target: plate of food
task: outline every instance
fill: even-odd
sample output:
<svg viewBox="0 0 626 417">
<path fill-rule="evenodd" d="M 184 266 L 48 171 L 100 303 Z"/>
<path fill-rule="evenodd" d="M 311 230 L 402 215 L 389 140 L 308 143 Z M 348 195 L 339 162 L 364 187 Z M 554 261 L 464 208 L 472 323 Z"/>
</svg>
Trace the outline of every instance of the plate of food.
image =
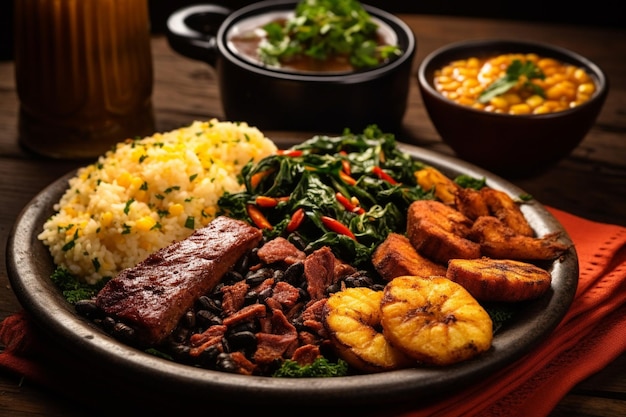
<svg viewBox="0 0 626 417">
<path fill-rule="evenodd" d="M 139 398 L 138 386 L 152 404 L 190 403 L 195 400 L 245 404 L 366 405 L 429 397 L 442 392 L 452 392 L 506 367 L 532 350 L 554 330 L 571 305 L 578 281 L 578 261 L 573 243 L 559 222 L 537 201 L 507 181 L 468 163 L 401 142 L 372 125 L 360 133 L 344 132 L 338 136 L 316 135 L 305 141 L 271 140 L 249 125 L 210 120 L 173 131 L 122 143 L 92 164 L 56 180 L 37 195 L 22 211 L 9 237 L 7 268 L 14 293 L 40 327 L 78 359 L 100 366 L 99 375 Z"/>
</svg>

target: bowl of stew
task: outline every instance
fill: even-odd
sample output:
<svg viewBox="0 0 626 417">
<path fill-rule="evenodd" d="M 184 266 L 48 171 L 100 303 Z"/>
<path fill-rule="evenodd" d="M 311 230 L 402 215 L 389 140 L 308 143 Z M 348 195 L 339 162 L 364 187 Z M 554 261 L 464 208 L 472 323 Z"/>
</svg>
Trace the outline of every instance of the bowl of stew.
<svg viewBox="0 0 626 417">
<path fill-rule="evenodd" d="M 444 142 L 449 145 L 460 158 L 506 177 L 528 177 L 544 172 L 570 154 L 583 140 L 595 122 L 607 96 L 609 85 L 607 77 L 601 68 L 586 58 L 572 51 L 551 44 L 514 40 L 479 40 L 460 41 L 443 47 L 426 56 L 418 69 L 418 83 L 424 104 L 431 121 Z"/>
<path fill-rule="evenodd" d="M 301 16 L 306 2 L 318 7 L 323 1 L 304 2 L 289 0 L 271 0 L 251 4 L 236 10 L 212 4 L 202 4 L 185 7 L 175 12 L 169 17 L 166 28 L 168 41 L 173 50 L 186 57 L 205 62 L 215 71 L 225 118 L 232 121 L 242 120 L 263 129 L 336 132 L 345 128 L 358 131 L 371 124 L 376 124 L 383 129 L 392 132 L 400 129 L 407 106 L 412 64 L 416 49 L 416 39 L 410 28 L 399 18 L 382 10 L 354 1 L 336 2 L 350 5 L 354 9 L 345 15 L 358 15 L 355 27 L 368 27 L 369 46 L 356 48 L 375 50 L 378 60 L 369 65 L 360 65 L 351 53 L 341 50 L 341 44 L 365 36 L 360 33 L 352 34 L 346 28 L 325 33 L 310 22 L 311 16 Z M 289 25 L 296 26 L 295 31 L 317 30 L 316 40 L 337 47 L 320 59 L 310 47 L 295 53 L 266 57 L 281 48 L 290 49 L 297 38 L 293 33 L 271 45 L 277 31 Z M 259 53 L 261 45 L 266 45 L 265 53 Z"/>
</svg>

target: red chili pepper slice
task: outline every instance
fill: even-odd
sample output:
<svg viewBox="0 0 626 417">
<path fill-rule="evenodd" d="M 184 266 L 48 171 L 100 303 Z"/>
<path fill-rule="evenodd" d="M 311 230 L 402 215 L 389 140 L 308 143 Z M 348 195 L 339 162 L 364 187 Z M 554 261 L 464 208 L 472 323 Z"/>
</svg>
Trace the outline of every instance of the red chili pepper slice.
<svg viewBox="0 0 626 417">
<path fill-rule="evenodd" d="M 342 194 L 339 192 L 337 192 L 336 195 L 337 200 L 340 202 L 345 209 L 349 211 L 354 213 L 361 214 L 365 212 L 363 208 L 356 205 L 350 200 Z"/>
<path fill-rule="evenodd" d="M 267 208 L 271 208 L 275 207 L 278 203 L 279 201 L 277 198 L 266 196 L 261 195 L 256 197 L 255 202 L 259 207 Z"/>
<path fill-rule="evenodd" d="M 301 150 L 277 150 L 277 155 L 279 155 L 291 157 L 297 157 L 303 155 L 303 151 Z"/>
<path fill-rule="evenodd" d="M 345 235 L 355 240 L 356 240 L 355 235 L 351 232 L 349 228 L 337 220 L 333 218 L 326 216 L 321 216 L 321 220 L 324 225 L 332 231 L 341 234 Z"/>
<path fill-rule="evenodd" d="M 350 185 L 355 185 L 357 181 L 349 175 L 347 174 L 343 171 L 339 171 L 339 175 L 342 180 L 346 183 Z"/>
<path fill-rule="evenodd" d="M 258 172 L 252 175 L 250 181 L 251 187 L 254 189 L 258 186 L 262 179 L 271 174 L 275 171 L 274 167 L 266 170 Z"/>
<path fill-rule="evenodd" d="M 290 233 L 293 232 L 298 229 L 304 219 L 305 215 L 303 208 L 298 208 L 293 214 L 289 222 L 286 227 L 286 231 Z"/>
<path fill-rule="evenodd" d="M 350 162 L 346 159 L 342 159 L 342 169 L 348 176 L 351 175 L 351 167 Z M 343 156 L 347 156 L 347 152 L 342 150 L 338 153 Z"/>
<path fill-rule="evenodd" d="M 259 209 L 255 206 L 251 204 L 246 205 L 247 212 L 250 217 L 255 225 L 261 229 L 267 229 L 271 230 L 273 228 L 267 219 Z"/>
<path fill-rule="evenodd" d="M 373 172 L 381 179 L 388 182 L 393 185 L 399 184 L 398 183 L 398 182 L 382 170 L 383 169 L 378 166 L 374 166 L 376 167 L 373 167 Z"/>
</svg>

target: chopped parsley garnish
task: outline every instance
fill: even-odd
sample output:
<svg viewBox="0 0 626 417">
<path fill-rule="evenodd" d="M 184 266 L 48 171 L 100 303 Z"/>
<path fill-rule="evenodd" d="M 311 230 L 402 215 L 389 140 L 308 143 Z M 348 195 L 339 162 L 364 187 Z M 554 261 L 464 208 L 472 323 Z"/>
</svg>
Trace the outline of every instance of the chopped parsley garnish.
<svg viewBox="0 0 626 417">
<path fill-rule="evenodd" d="M 98 272 L 100 268 L 101 265 L 98 259 L 99 258 L 93 258 L 92 261 L 92 265 L 93 265 L 96 272 Z"/>
<path fill-rule="evenodd" d="M 194 229 L 195 221 L 194 217 L 192 216 L 188 216 L 185 222 L 185 228 L 192 229 Z"/>
<path fill-rule="evenodd" d="M 124 214 L 128 215 L 128 214 L 130 210 L 130 206 L 135 200 L 131 198 L 125 204 L 124 211 L 123 209 Z"/>
<path fill-rule="evenodd" d="M 334 377 L 347 375 L 348 370 L 348 366 L 346 362 L 340 359 L 336 364 L 323 357 L 319 357 L 312 364 L 306 365 L 299 365 L 296 361 L 290 360 L 286 360 L 281 366 L 273 375 L 274 377 L 291 378 L 320 377 Z"/>
<path fill-rule="evenodd" d="M 163 191 L 167 194 L 171 193 L 171 192 L 176 190 L 180 190 L 180 186 L 171 186 L 173 187 L 169 187 Z"/>
<path fill-rule="evenodd" d="M 94 286 L 80 281 L 66 269 L 62 267 L 57 267 L 51 276 L 51 280 L 59 289 L 62 293 L 64 297 L 69 303 L 74 304 L 78 301 L 91 298 L 99 291 L 109 279 L 104 279 Z"/>
<path fill-rule="evenodd" d="M 535 65 L 532 61 L 527 61 L 523 62 L 515 59 L 508 67 L 504 76 L 490 84 L 481 94 L 477 100 L 481 103 L 487 103 L 495 97 L 505 93 L 517 85 L 521 80 L 523 88 L 531 89 L 535 93 L 545 98 L 545 93 L 541 87 L 531 82 L 532 79 L 545 79 L 545 76 L 540 68 Z"/>
</svg>

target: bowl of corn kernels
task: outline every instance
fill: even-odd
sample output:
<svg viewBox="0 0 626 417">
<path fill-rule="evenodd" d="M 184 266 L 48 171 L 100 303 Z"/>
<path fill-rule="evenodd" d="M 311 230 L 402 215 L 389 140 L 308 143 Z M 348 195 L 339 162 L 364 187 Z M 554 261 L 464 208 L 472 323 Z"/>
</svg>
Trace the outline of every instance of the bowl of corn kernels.
<svg viewBox="0 0 626 417">
<path fill-rule="evenodd" d="M 434 126 L 444 142 L 451 147 L 458 157 L 503 176 L 517 178 L 533 176 L 546 171 L 570 154 L 583 140 L 595 122 L 607 96 L 608 80 L 602 69 L 589 60 L 572 51 L 544 43 L 509 40 L 469 40 L 445 46 L 427 55 L 418 68 L 418 83 L 425 107 Z"/>
</svg>

